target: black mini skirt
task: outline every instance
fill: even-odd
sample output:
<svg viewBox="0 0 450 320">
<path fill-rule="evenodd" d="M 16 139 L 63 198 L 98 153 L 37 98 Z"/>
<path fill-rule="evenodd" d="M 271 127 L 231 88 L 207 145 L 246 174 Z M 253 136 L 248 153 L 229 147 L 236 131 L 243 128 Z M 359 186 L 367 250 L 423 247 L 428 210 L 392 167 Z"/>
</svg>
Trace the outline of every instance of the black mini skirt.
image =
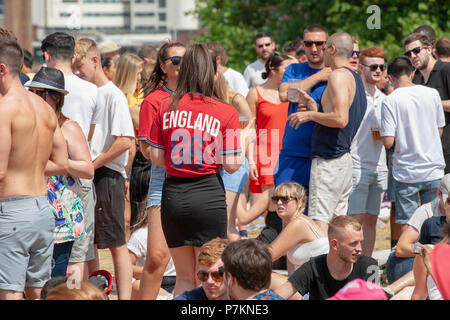
<svg viewBox="0 0 450 320">
<path fill-rule="evenodd" d="M 205 243 L 217 237 L 222 238 L 227 238 L 227 216 L 225 190 L 222 179 L 219 174 L 212 174 L 200 177 L 190 178 L 175 177 L 167 175 L 163 185 L 161 204 L 161 221 L 164 234 L 169 248 L 184 246 L 200 247 Z"/>
</svg>

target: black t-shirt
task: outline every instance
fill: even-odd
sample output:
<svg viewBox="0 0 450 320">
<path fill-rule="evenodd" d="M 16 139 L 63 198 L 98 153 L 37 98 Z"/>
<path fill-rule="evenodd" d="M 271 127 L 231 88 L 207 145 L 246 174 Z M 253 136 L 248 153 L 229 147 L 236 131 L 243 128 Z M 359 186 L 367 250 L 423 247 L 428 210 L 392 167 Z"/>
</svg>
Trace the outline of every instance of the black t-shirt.
<svg viewBox="0 0 450 320">
<path fill-rule="evenodd" d="M 373 279 L 374 274 L 379 271 L 377 261 L 370 257 L 360 255 L 357 260 L 350 275 L 345 279 L 341 281 L 334 279 L 329 272 L 326 260 L 327 254 L 324 254 L 310 259 L 294 272 L 288 279 L 294 286 L 302 296 L 309 292 L 310 296 L 310 300 L 322 300 L 333 296 L 343 287 L 349 282 L 358 278 L 367 281 L 372 277 Z"/>
<path fill-rule="evenodd" d="M 427 86 L 428 87 L 436 89 L 439 93 L 441 100 L 450 100 L 450 63 L 437 60 L 432 70 L 426 84 L 424 81 L 423 75 L 418 71 L 416 71 L 413 79 L 413 83 Z M 445 111 L 446 121 L 447 126 L 450 122 L 450 113 Z"/>
<path fill-rule="evenodd" d="M 437 216 L 426 219 L 422 225 L 420 232 L 420 237 L 418 242 L 422 244 L 434 244 L 438 243 L 442 240 L 444 235 L 441 231 L 441 227 L 446 223 L 446 216 Z"/>
</svg>

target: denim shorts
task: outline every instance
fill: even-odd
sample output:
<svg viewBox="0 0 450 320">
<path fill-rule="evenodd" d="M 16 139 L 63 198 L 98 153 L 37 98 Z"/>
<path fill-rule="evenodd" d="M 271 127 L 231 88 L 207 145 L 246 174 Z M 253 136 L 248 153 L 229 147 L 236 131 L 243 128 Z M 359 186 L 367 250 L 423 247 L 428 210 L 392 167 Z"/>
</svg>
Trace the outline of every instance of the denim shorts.
<svg viewBox="0 0 450 320">
<path fill-rule="evenodd" d="M 379 214 L 384 191 L 387 189 L 387 171 L 379 171 L 379 172 L 364 168 L 353 168 L 353 187 L 349 199 L 349 214 L 358 214 L 367 213 L 375 215 Z"/>
<path fill-rule="evenodd" d="M 53 213 L 50 207 L 46 196 L 19 197 L 5 198 L 0 199 L 0 289 L 22 292 L 26 286 L 31 287 L 43 287 L 46 282 L 51 278 L 52 256 L 54 245 L 53 236 L 54 238 L 55 221 Z"/>
<path fill-rule="evenodd" d="M 220 169 L 220 174 L 222 178 L 225 188 L 225 190 L 234 192 L 238 193 L 242 192 L 246 182 L 248 181 L 249 173 L 249 164 L 246 156 L 244 161 L 240 168 L 232 174 L 228 173 L 222 166 Z"/>
<path fill-rule="evenodd" d="M 415 257 L 407 258 L 400 258 L 395 255 L 395 248 L 393 248 L 390 254 L 386 263 L 386 273 L 388 281 L 391 284 L 413 269 L 414 261 Z"/>
<path fill-rule="evenodd" d="M 154 206 L 161 206 L 161 200 L 163 185 L 165 179 L 166 173 L 164 168 L 157 166 L 153 164 L 151 167 L 151 171 L 150 175 L 149 186 L 147 201 L 147 208 Z"/>
<path fill-rule="evenodd" d="M 433 180 L 433 181 L 413 183 L 406 183 L 395 181 L 395 192 L 396 214 L 396 224 L 406 224 L 410 219 L 419 205 L 418 204 L 419 199 L 418 196 L 420 194 L 421 205 L 425 204 L 434 200 L 437 196 L 436 192 L 439 188 L 441 179 Z"/>
</svg>

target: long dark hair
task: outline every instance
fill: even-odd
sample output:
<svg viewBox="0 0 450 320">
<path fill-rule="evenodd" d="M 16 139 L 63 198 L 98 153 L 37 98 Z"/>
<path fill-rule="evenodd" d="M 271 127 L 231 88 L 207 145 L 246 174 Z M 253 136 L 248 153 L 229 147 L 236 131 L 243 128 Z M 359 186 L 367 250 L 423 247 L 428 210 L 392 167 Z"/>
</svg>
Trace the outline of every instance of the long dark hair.
<svg viewBox="0 0 450 320">
<path fill-rule="evenodd" d="M 215 75 L 217 71 L 217 66 L 215 60 L 205 44 L 192 44 L 187 50 L 182 61 L 178 78 L 178 83 L 173 98 L 170 109 L 175 109 L 182 97 L 187 93 L 199 94 L 205 97 L 214 97 Z"/>
<path fill-rule="evenodd" d="M 271 55 L 271 56 L 267 61 L 265 65 L 266 72 L 262 72 L 262 77 L 263 79 L 267 79 L 270 75 L 272 69 L 277 69 L 282 63 L 282 62 L 292 58 L 289 56 L 284 54 L 282 55 L 278 53 L 275 53 Z"/>
<path fill-rule="evenodd" d="M 166 76 L 160 66 L 162 64 L 168 59 L 168 49 L 175 47 L 181 47 L 185 48 L 185 45 L 179 42 L 165 42 L 160 48 L 158 52 L 156 65 L 153 70 L 147 83 L 143 86 L 144 97 L 151 93 L 165 84 L 166 80 Z"/>
</svg>

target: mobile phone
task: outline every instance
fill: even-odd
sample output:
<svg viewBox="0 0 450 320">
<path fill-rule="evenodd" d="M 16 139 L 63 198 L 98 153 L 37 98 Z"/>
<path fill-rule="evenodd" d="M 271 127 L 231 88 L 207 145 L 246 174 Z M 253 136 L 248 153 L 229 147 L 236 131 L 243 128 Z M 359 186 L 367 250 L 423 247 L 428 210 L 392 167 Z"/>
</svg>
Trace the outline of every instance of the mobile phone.
<svg viewBox="0 0 450 320">
<path fill-rule="evenodd" d="M 422 251 L 423 250 L 421 246 L 416 242 L 417 243 L 412 244 L 412 252 L 416 254 L 420 254 Z"/>
</svg>

